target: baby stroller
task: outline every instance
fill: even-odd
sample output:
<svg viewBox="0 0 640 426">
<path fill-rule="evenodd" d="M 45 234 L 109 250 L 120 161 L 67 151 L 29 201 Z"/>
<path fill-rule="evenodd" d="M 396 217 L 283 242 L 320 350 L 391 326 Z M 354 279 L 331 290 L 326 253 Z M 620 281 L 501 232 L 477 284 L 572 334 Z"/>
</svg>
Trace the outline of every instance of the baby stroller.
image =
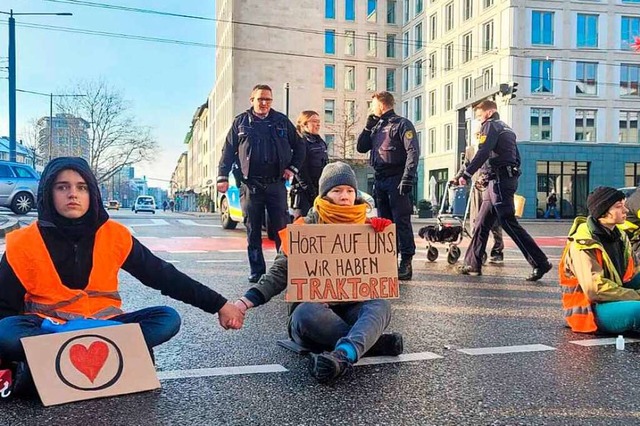
<svg viewBox="0 0 640 426">
<path fill-rule="evenodd" d="M 447 260 L 449 264 L 455 264 L 461 256 L 461 251 L 458 246 L 463 239 L 465 233 L 470 236 L 465 226 L 468 215 L 470 198 L 469 193 L 469 188 L 466 186 L 458 186 L 453 182 L 448 182 L 446 189 L 443 194 L 438 215 L 436 219 L 436 225 L 428 225 L 423 227 L 418 231 L 418 235 L 427 241 L 427 258 L 430 262 L 434 262 L 438 258 L 439 252 L 433 243 L 448 244 L 447 253 L 448 251 Z M 446 203 L 446 198 L 451 189 L 453 193 L 451 203 Z M 448 213 L 445 213 L 445 206 L 450 204 Z"/>
</svg>

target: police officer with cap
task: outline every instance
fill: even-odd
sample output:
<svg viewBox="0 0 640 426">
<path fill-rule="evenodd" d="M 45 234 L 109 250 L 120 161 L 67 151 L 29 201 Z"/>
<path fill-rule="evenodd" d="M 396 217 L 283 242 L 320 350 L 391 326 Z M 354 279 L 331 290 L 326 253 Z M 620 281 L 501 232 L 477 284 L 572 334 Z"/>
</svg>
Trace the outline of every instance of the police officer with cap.
<svg viewBox="0 0 640 426">
<path fill-rule="evenodd" d="M 388 92 L 377 92 L 372 95 L 371 110 L 373 114 L 369 115 L 365 128 L 359 136 L 357 143 L 357 152 L 364 153 L 371 151 L 370 162 L 375 171 L 375 198 L 379 216 L 391 220 L 396 224 L 399 251 L 401 258 L 398 273 L 399 280 L 410 280 L 412 276 L 412 260 L 416 249 L 411 221 L 413 207 L 410 196 L 416 181 L 419 156 L 419 144 L 413 124 L 407 119 L 397 115 L 393 109 L 395 101 L 392 94 Z"/>
<path fill-rule="evenodd" d="M 217 181 L 217 190 L 223 193 L 227 191 L 229 173 L 233 171 L 242 183 L 240 188 L 242 208 L 247 232 L 248 254 L 251 271 L 249 281 L 255 283 L 267 271 L 262 250 L 262 230 L 265 208 L 269 217 L 272 234 L 275 238 L 276 248 L 280 248 L 280 241 L 277 232 L 285 227 L 288 221 L 287 193 L 284 182 L 297 174 L 304 159 L 305 148 L 299 138 L 293 123 L 283 114 L 272 109 L 271 105 L 273 101 L 271 87 L 262 84 L 254 86 L 250 99 L 252 107 L 235 118 L 228 134 L 222 150 Z"/>
<path fill-rule="evenodd" d="M 467 182 L 481 167 L 489 180 L 488 188 L 483 195 L 483 200 L 476 221 L 476 225 L 470 245 L 465 256 L 465 264 L 458 268 L 458 273 L 466 275 L 481 275 L 482 256 L 485 251 L 490 230 L 497 220 L 521 251 L 533 269 L 526 281 L 537 281 L 552 268 L 548 259 L 533 239 L 518 222 L 515 216 L 514 196 L 518 186 L 518 178 L 520 174 L 520 157 L 516 142 L 516 136 L 512 129 L 499 118 L 496 103 L 490 100 L 484 100 L 475 107 L 476 119 L 482 122 L 482 128 L 479 137 L 479 147 L 477 153 L 468 165 L 459 172 L 455 179 L 463 186 Z"/>
</svg>

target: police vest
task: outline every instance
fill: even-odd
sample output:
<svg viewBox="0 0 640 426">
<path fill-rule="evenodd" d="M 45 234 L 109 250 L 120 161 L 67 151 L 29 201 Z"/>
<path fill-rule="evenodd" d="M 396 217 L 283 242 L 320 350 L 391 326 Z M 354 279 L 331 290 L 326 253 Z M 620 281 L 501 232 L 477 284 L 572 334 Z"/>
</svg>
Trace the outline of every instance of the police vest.
<svg viewBox="0 0 640 426">
<path fill-rule="evenodd" d="M 130 253 L 133 243 L 130 233 L 124 226 L 109 219 L 96 232 L 93 254 L 93 263 L 87 286 L 82 290 L 69 288 L 62 283 L 36 223 L 7 235 L 7 243 L 6 256 L 9 264 L 26 290 L 24 305 L 24 314 L 31 314 L 64 322 L 74 319 L 87 318 L 105 319 L 124 313 L 121 309 L 121 300 L 118 290 L 118 272 Z"/>
<path fill-rule="evenodd" d="M 568 253 L 570 244 L 567 244 L 562 255 L 559 267 L 559 281 L 561 288 L 564 317 L 568 324 L 574 332 L 578 332 L 589 333 L 597 330 L 597 326 L 594 315 L 592 305 L 580 286 L 577 277 L 571 274 L 567 274 L 564 260 Z M 613 265 L 611 260 L 605 251 L 598 247 L 594 247 L 596 258 L 599 265 L 603 267 L 603 271 L 618 278 L 618 274 Z M 634 274 L 634 267 L 633 256 L 629 255 L 626 270 L 621 282 L 630 281 Z"/>
</svg>

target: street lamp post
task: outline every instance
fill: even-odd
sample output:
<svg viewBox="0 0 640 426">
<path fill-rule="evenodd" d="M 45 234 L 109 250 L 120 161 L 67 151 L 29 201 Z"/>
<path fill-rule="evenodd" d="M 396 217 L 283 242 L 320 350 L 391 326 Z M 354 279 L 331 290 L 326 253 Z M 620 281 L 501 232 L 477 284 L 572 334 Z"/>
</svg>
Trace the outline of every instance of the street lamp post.
<svg viewBox="0 0 640 426">
<path fill-rule="evenodd" d="M 9 55 L 8 59 L 9 83 L 9 147 L 10 161 L 16 161 L 16 75 L 16 54 L 15 31 L 15 21 L 14 16 L 26 16 L 31 15 L 44 16 L 48 15 L 59 16 L 72 16 L 72 13 L 14 13 L 12 9 L 8 12 L 0 11 L 0 14 L 9 15 L 8 25 L 9 27 Z"/>
</svg>

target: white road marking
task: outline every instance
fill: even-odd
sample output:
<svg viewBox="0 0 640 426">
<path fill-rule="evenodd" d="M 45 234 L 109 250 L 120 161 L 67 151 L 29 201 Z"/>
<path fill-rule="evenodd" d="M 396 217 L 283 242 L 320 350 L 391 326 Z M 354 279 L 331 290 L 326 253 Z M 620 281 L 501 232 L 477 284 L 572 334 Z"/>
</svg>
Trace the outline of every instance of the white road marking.
<svg viewBox="0 0 640 426">
<path fill-rule="evenodd" d="M 546 345 L 538 344 L 533 344 L 531 345 L 501 346 L 501 347 L 472 348 L 464 349 L 458 349 L 458 351 L 469 355 L 477 355 L 500 354 L 543 351 L 549 351 L 557 349 Z"/>
<path fill-rule="evenodd" d="M 289 370 L 278 364 L 268 364 L 264 365 L 253 365 L 233 367 L 208 368 L 200 369 L 183 370 L 161 371 L 157 373 L 159 380 L 168 380 L 188 378 L 208 377 L 250 374 L 272 373 L 287 372 Z"/>
<path fill-rule="evenodd" d="M 601 338 L 597 339 L 576 340 L 568 342 L 574 344 L 581 346 L 587 347 L 598 346 L 611 345 L 615 345 L 616 341 L 616 338 Z M 625 343 L 633 343 L 640 342 L 640 339 L 628 338 L 624 337 Z"/>
<path fill-rule="evenodd" d="M 178 222 L 182 223 L 182 224 L 190 226 L 209 227 L 214 227 L 221 228 L 222 226 L 218 224 L 201 224 L 189 219 L 178 219 Z"/>
<path fill-rule="evenodd" d="M 167 251 L 168 253 L 177 254 L 185 254 L 202 253 L 206 253 L 209 251 L 203 250 L 177 250 L 175 251 Z"/>
<path fill-rule="evenodd" d="M 128 225 L 131 227 L 146 227 L 157 226 L 161 226 L 170 225 L 168 224 L 170 223 L 163 219 L 150 219 L 152 223 L 134 224 Z"/>
<path fill-rule="evenodd" d="M 438 359 L 443 357 L 434 353 L 430 352 L 420 352 L 416 353 L 402 354 L 398 356 L 389 356 L 367 357 L 361 358 L 354 366 L 372 365 L 417 361 L 429 360 Z"/>
<path fill-rule="evenodd" d="M 227 260 L 197 260 L 196 263 L 239 263 L 243 262 L 243 260 L 237 259 L 229 259 Z"/>
<path fill-rule="evenodd" d="M 176 237 L 171 237 L 169 238 L 176 239 L 203 239 L 203 237 L 193 236 L 174 236 Z"/>
<path fill-rule="evenodd" d="M 180 263 L 180 261 L 178 260 L 165 260 L 165 262 L 170 263 Z"/>
<path fill-rule="evenodd" d="M 218 250 L 218 252 L 223 253 L 243 253 L 247 251 L 245 250 Z"/>
</svg>

